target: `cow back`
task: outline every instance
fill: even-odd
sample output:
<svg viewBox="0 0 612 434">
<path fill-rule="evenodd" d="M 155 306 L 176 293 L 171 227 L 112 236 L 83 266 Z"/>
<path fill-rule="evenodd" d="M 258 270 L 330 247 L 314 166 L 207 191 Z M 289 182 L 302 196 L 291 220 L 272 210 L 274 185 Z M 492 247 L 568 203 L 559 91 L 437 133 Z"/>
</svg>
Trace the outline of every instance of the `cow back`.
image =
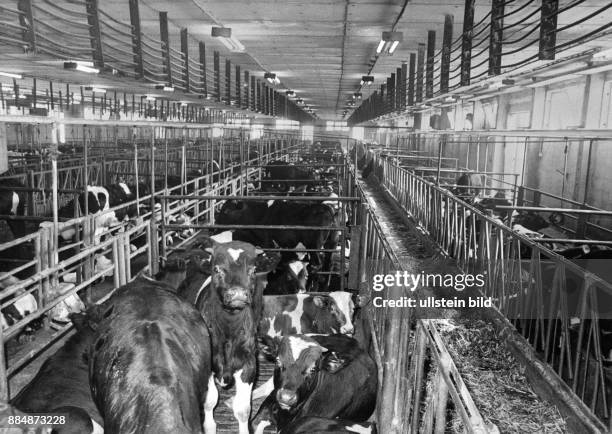
<svg viewBox="0 0 612 434">
<path fill-rule="evenodd" d="M 142 279 L 138 279 L 119 289 L 108 302 L 106 316 L 99 325 L 97 338 L 90 350 L 90 376 L 94 398 L 104 417 L 106 433 L 200 433 L 202 424 L 201 411 L 211 370 L 210 366 L 211 352 L 209 332 L 201 316 L 193 307 L 165 289 L 163 284 Z"/>
</svg>

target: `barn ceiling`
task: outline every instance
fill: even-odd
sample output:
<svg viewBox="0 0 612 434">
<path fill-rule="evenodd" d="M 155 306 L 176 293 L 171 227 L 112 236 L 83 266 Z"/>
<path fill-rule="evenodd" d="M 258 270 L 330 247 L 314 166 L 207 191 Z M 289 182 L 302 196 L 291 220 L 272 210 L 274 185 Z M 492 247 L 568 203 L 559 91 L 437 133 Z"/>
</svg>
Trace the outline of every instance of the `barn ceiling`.
<svg viewBox="0 0 612 434">
<path fill-rule="evenodd" d="M 323 119 L 342 119 L 348 102 L 354 93 L 361 89 L 364 99 L 417 50 L 418 43 L 426 43 L 428 30 L 436 31 L 436 50 L 440 47 L 446 13 L 453 16 L 453 41 L 462 33 L 464 0 L 311 0 L 307 2 L 298 0 L 139 0 L 142 32 L 158 42 L 160 38 L 159 11 L 168 12 L 170 44 L 174 50 L 180 50 L 180 30 L 186 28 L 189 33 L 189 53 L 198 53 L 198 42 L 205 41 L 208 52 L 219 51 L 223 63 L 226 58 L 261 80 L 265 72 L 274 72 L 282 82 L 275 88 L 281 92 L 291 89 Z M 3 47 L 0 41 L 0 59 L 4 68 L 56 80 L 67 80 L 66 72 L 48 62 L 50 56 L 40 53 L 34 56 Z M 541 2 L 532 0 L 511 0 L 506 2 L 506 15 L 515 10 L 523 16 L 534 13 L 533 19 L 515 27 L 510 35 L 516 39 L 529 32 L 531 23 L 538 20 Z M 128 0 L 98 0 L 99 8 L 117 23 L 130 24 Z M 383 31 L 402 31 L 404 39 L 393 56 L 376 56 L 376 48 Z M 210 34 L 213 26 L 230 27 L 234 37 L 244 45 L 245 53 L 231 52 Z M 560 35 L 558 43 L 612 21 L 612 9 Z M 601 0 L 562 1 L 560 7 L 572 3 L 579 4 L 572 12 L 573 17 L 586 16 L 610 2 Z M 490 0 L 477 0 L 474 22 L 487 21 L 491 6 Z M 47 23 L 66 32 L 66 46 L 70 47 L 70 33 L 80 33 L 79 27 L 72 27 L 64 21 L 49 18 Z M 130 79 L 109 78 L 117 89 L 147 88 L 143 83 L 136 84 Z M 74 11 L 85 4 L 84 0 L 58 0 L 53 3 Z M 375 77 L 375 86 L 360 88 L 360 78 L 369 73 Z M 610 46 L 610 36 L 584 44 L 580 49 L 586 49 L 588 45 Z M 110 41 L 130 53 L 130 42 Z M 1 4 L 15 9 L 18 1 L 2 0 Z M 91 77 L 82 78 L 77 74 L 71 76 L 77 83 L 80 79 L 92 81 Z M 572 17 L 562 16 L 558 25 L 562 26 Z M 31 0 L 35 3 L 47 4 L 49 0 Z M 108 85 L 108 79 L 100 76 L 99 80 Z M 486 39 L 490 36 L 485 32 L 479 38 Z"/>
</svg>

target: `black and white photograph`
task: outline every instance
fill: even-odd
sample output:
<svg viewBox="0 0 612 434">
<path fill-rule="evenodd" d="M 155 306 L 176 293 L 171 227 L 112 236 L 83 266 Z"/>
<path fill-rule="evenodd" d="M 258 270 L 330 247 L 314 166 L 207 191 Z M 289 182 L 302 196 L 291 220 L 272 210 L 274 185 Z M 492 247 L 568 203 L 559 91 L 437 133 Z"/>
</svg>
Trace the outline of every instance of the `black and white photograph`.
<svg viewBox="0 0 612 434">
<path fill-rule="evenodd" d="M 612 1 L 589 0 L 0 0 L 0 434 L 612 434 Z"/>
</svg>

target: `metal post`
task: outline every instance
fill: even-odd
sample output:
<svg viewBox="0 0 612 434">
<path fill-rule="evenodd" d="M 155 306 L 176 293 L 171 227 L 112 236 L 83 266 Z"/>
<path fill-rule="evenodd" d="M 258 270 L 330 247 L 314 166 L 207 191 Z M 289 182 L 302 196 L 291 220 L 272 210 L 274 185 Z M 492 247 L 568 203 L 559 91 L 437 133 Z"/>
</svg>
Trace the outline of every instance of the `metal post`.
<svg viewBox="0 0 612 434">
<path fill-rule="evenodd" d="M 471 53 L 472 49 L 473 27 L 475 8 L 475 0 L 465 0 L 464 11 L 463 33 L 462 40 L 461 69 L 461 79 L 460 86 L 466 86 L 470 84 L 471 74 Z"/>
<path fill-rule="evenodd" d="M 143 78 L 144 74 L 141 32 L 139 10 L 139 0 L 129 0 L 130 18 L 132 29 L 132 44 L 133 58 L 135 65 L 135 70 L 137 78 Z"/>
<path fill-rule="evenodd" d="M 168 21 L 167 12 L 159 12 L 160 31 L 161 45 L 162 56 L 164 61 L 164 72 L 166 76 L 167 84 L 172 87 L 172 76 L 170 52 L 170 48 L 168 26 Z"/>
<path fill-rule="evenodd" d="M 418 44 L 417 60 L 416 81 L 416 102 L 418 103 L 422 102 L 423 98 L 423 82 L 424 70 L 425 48 L 425 44 Z"/>
<path fill-rule="evenodd" d="M 213 61 L 214 79 L 215 97 L 217 102 L 221 102 L 221 97 L 220 74 L 220 60 L 218 51 L 213 51 Z"/>
<path fill-rule="evenodd" d="M 445 19 L 443 36 L 441 61 L 440 84 L 440 92 L 444 93 L 448 92 L 451 55 L 451 51 L 453 27 L 453 16 L 449 14 L 445 14 Z"/>
<path fill-rule="evenodd" d="M 489 55 L 489 64 L 488 75 L 499 75 L 501 72 L 501 59 L 503 35 L 503 24 L 505 0 L 492 0 L 491 21 Z"/>
<path fill-rule="evenodd" d="M 559 0 L 542 0 L 540 26 L 539 49 L 538 58 L 541 60 L 555 60 L 555 55 L 556 35 L 558 10 Z"/>
<path fill-rule="evenodd" d="M 427 54 L 426 72 L 425 97 L 428 98 L 433 98 L 433 90 L 434 82 L 433 84 L 434 74 L 435 48 L 435 31 L 431 30 L 428 31 Z"/>
<path fill-rule="evenodd" d="M 85 0 L 88 24 L 89 24 L 89 33 L 94 65 L 99 68 L 104 68 L 104 63 L 99 19 L 98 8 L 98 0 Z"/>
<path fill-rule="evenodd" d="M 189 69 L 189 60 L 188 45 L 189 47 L 188 38 L 188 31 L 186 27 L 180 31 L 180 37 L 181 51 L 183 55 L 183 79 L 185 82 L 185 91 L 190 93 Z"/>
<path fill-rule="evenodd" d="M 226 79 L 225 83 L 226 103 L 227 105 L 231 105 L 231 62 L 229 59 L 226 59 L 225 66 L 225 79 Z"/>
<path fill-rule="evenodd" d="M 201 83 L 202 91 L 204 98 L 208 97 L 207 81 L 206 70 L 206 48 L 204 42 L 199 42 L 199 55 L 200 65 Z"/>
</svg>

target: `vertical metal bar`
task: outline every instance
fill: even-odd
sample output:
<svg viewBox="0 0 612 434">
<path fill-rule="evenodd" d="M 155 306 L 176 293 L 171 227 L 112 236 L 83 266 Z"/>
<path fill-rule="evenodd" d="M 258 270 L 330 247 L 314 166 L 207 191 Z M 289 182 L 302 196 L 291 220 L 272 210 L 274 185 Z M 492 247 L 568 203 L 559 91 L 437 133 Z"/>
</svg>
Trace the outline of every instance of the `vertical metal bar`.
<svg viewBox="0 0 612 434">
<path fill-rule="evenodd" d="M 555 55 L 556 35 L 558 10 L 559 0 L 542 0 L 540 26 L 539 49 L 538 58 L 541 60 L 555 60 Z"/>
<path fill-rule="evenodd" d="M 170 47 L 168 27 L 168 21 L 167 12 L 159 12 L 160 32 L 162 57 L 164 62 L 164 72 L 166 75 L 167 85 L 172 86 L 172 76 L 170 52 Z"/>
<path fill-rule="evenodd" d="M 416 81 L 416 102 L 419 103 L 423 101 L 423 84 L 425 56 L 425 44 L 418 44 L 417 60 Z"/>
<path fill-rule="evenodd" d="M 135 65 L 135 70 L 137 78 L 144 78 L 144 73 L 143 60 L 141 31 L 139 9 L 139 0 L 129 0 L 130 18 L 132 29 L 132 46 L 133 58 Z"/>
<path fill-rule="evenodd" d="M 448 92 L 449 86 L 449 79 L 451 55 L 451 50 L 453 31 L 453 16 L 446 13 L 445 17 L 442 47 L 440 82 L 440 92 L 444 93 Z"/>
<path fill-rule="evenodd" d="M 221 102 L 222 98 L 221 97 L 220 72 L 220 60 L 218 51 L 214 51 L 213 54 L 214 81 L 215 97 L 217 102 Z"/>
<path fill-rule="evenodd" d="M 429 30 L 428 33 L 427 52 L 426 73 L 425 82 L 426 80 L 425 89 L 425 98 L 432 98 L 434 85 L 433 81 L 434 77 L 435 46 L 436 32 L 432 30 Z"/>
<path fill-rule="evenodd" d="M 250 79 L 249 71 L 244 71 L 244 84 L 245 88 L 244 95 L 244 99 L 243 108 L 248 109 L 246 110 L 250 109 L 251 105 L 251 100 L 252 82 Z"/>
<path fill-rule="evenodd" d="M 414 105 L 415 97 L 415 75 L 416 53 L 410 53 L 408 71 L 407 96 L 407 106 L 409 107 Z"/>
<path fill-rule="evenodd" d="M 206 48 L 204 42 L 199 42 L 199 56 L 200 66 L 201 82 L 200 86 L 202 87 L 202 91 L 204 98 L 208 97 L 207 79 L 206 72 Z"/>
<path fill-rule="evenodd" d="M 100 25 L 98 11 L 98 0 L 85 0 L 86 9 L 89 28 L 90 43 L 92 50 L 92 54 L 95 67 L 101 68 L 104 67 L 104 62 L 102 46 Z"/>
<path fill-rule="evenodd" d="M 185 82 L 185 91 L 188 92 L 190 91 L 189 70 L 189 60 L 188 45 L 189 47 L 188 38 L 188 31 L 186 27 L 180 31 L 180 37 L 181 51 L 183 55 L 183 79 Z"/>
<path fill-rule="evenodd" d="M 250 109 L 255 112 L 257 111 L 257 86 L 256 79 L 254 75 L 251 75 L 250 80 L 250 90 L 251 94 L 250 99 Z"/>
<path fill-rule="evenodd" d="M 491 21 L 489 55 L 489 62 L 488 75 L 499 75 L 501 72 L 501 61 L 503 32 L 503 24 L 505 0 L 492 0 Z"/>
<path fill-rule="evenodd" d="M 36 54 L 37 49 L 36 34 L 36 29 L 33 16 L 32 5 L 32 0 L 19 0 L 18 4 L 18 8 L 21 13 L 19 17 L 20 25 L 25 28 L 22 32 L 22 40 L 29 45 L 28 50 Z"/>
<path fill-rule="evenodd" d="M 466 86 L 470 84 L 471 74 L 471 57 L 473 33 L 473 27 L 475 8 L 475 0 L 465 0 L 464 11 L 463 33 L 462 40 L 461 67 L 461 79 L 460 86 Z"/>
<path fill-rule="evenodd" d="M 225 66 L 225 101 L 227 105 L 231 105 L 231 61 L 228 59 L 226 59 Z"/>
<path fill-rule="evenodd" d="M 237 108 L 242 108 L 242 92 L 241 69 L 239 65 L 235 65 L 235 78 L 236 100 L 236 104 Z"/>
</svg>

